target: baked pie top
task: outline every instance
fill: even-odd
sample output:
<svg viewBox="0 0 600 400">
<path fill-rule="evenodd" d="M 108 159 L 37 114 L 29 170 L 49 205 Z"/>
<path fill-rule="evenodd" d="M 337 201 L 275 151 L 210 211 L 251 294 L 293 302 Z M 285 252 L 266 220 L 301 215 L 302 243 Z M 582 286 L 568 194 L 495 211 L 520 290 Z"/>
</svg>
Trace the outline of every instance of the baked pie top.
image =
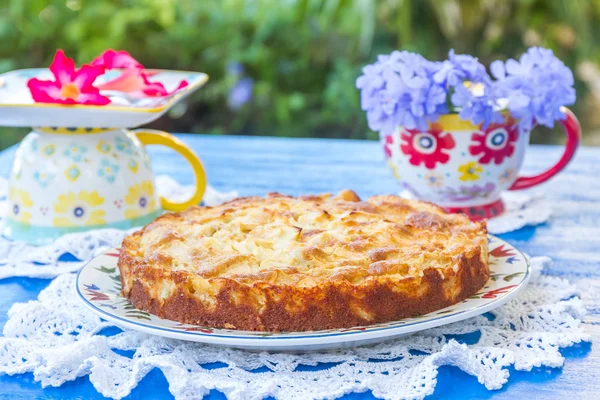
<svg viewBox="0 0 600 400">
<path fill-rule="evenodd" d="M 206 278 L 228 277 L 249 284 L 257 281 L 308 287 L 327 281 L 344 280 L 357 284 L 383 276 L 402 277 L 420 275 L 427 268 L 442 268 L 457 262 L 456 257 L 474 246 L 485 246 L 487 239 L 482 224 L 470 222 L 464 215 L 447 214 L 436 206 L 427 203 L 402 199 L 396 196 L 374 196 L 363 202 L 352 191 L 344 191 L 334 197 L 328 194 L 295 198 L 271 193 L 265 198 L 253 197 L 241 198 L 217 207 L 196 207 L 180 214 L 168 214 L 159 218 L 145 228 L 139 242 L 139 254 L 149 265 L 176 271 L 185 271 Z"/>
</svg>

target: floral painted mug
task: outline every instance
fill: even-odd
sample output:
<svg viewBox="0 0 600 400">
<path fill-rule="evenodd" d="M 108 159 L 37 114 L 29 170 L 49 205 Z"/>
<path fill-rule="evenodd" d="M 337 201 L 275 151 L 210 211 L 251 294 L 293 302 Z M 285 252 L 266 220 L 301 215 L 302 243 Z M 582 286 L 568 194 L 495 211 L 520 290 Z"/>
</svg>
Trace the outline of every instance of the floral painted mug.
<svg viewBox="0 0 600 400">
<path fill-rule="evenodd" d="M 50 69 L 30 69 L 11 71 L 0 75 L 0 122 L 3 126 L 35 126 L 20 144 L 16 152 L 10 176 L 8 202 L 2 220 L 2 232 L 5 237 L 37 245 L 51 242 L 63 234 L 102 228 L 126 229 L 147 224 L 164 211 L 180 211 L 200 202 L 206 187 L 205 171 L 199 158 L 180 140 L 165 132 L 141 129 L 136 131 L 130 129 L 150 122 L 165 114 L 172 106 L 202 86 L 209 79 L 206 74 L 198 72 L 159 70 L 143 70 L 153 81 L 143 78 L 141 82 L 161 88 L 167 95 L 148 97 L 132 97 L 121 91 L 104 92 L 109 98 L 110 104 L 80 104 L 42 103 L 35 101 L 29 86 L 35 80 L 40 88 L 55 96 L 90 95 L 74 84 L 94 81 L 100 85 L 115 82 L 114 71 L 108 71 L 94 80 L 79 78 L 93 67 L 86 66 L 74 71 L 74 62 L 57 56 Z M 180 153 L 190 164 L 195 175 L 196 189 L 192 197 L 185 202 L 174 202 L 158 196 L 150 160 L 144 145 L 164 145 Z M 64 83 L 65 76 L 73 78 L 73 82 Z M 134 72 L 140 74 L 141 69 L 136 68 Z M 123 57 L 122 52 L 113 54 Z M 88 91 L 98 90 L 88 87 Z"/>
<path fill-rule="evenodd" d="M 21 143 L 16 153 L 10 178 L 9 205 L 4 223 L 3 233 L 8 238 L 39 244 L 50 242 L 63 234 L 101 228 L 113 228 L 124 229 L 147 224 L 165 210 L 180 211 L 201 201 L 206 185 L 205 172 L 200 161 L 194 153 L 177 138 L 161 131 L 90 128 L 35 128 Z M 196 179 L 196 193 L 188 200 L 179 204 L 158 196 L 149 157 L 143 145 L 164 145 L 172 148 L 184 156 L 191 165 Z"/>
<path fill-rule="evenodd" d="M 566 118 L 561 122 L 567 135 L 566 148 L 561 158 L 553 167 L 538 175 L 527 177 L 519 177 L 518 173 L 522 165 L 530 137 L 530 131 L 520 131 L 517 122 L 508 116 L 502 124 L 492 124 L 486 130 L 474 125 L 468 121 L 461 120 L 458 114 L 445 114 L 440 116 L 437 122 L 430 123 L 426 132 L 398 127 L 392 134 L 381 137 L 388 164 L 397 180 L 417 198 L 435 203 L 452 212 L 466 213 L 473 220 L 493 217 L 503 213 L 505 208 L 500 195 L 503 190 L 517 190 L 529 188 L 546 181 L 562 170 L 572 158 L 580 141 L 581 130 L 578 121 L 572 112 L 563 107 Z"/>
</svg>

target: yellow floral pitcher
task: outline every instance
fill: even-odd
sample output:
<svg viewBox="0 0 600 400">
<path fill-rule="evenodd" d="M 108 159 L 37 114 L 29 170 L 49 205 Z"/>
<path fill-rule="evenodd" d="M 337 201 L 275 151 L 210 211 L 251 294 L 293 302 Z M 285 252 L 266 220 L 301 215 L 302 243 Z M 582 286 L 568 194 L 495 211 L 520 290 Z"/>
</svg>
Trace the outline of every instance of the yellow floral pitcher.
<svg viewBox="0 0 600 400">
<path fill-rule="evenodd" d="M 9 207 L 5 216 L 3 232 L 6 237 L 34 244 L 41 244 L 52 241 L 62 234 L 101 228 L 113 228 L 124 229 L 149 223 L 165 210 L 179 211 L 200 202 L 204 193 L 206 182 L 203 166 L 195 154 L 178 139 L 165 132 L 145 130 L 130 131 L 123 129 L 83 128 L 35 128 L 22 142 L 17 151 L 10 178 Z M 181 204 L 158 197 L 149 157 L 143 145 L 158 144 L 173 148 L 188 160 L 195 174 L 197 188 L 193 197 Z"/>
</svg>

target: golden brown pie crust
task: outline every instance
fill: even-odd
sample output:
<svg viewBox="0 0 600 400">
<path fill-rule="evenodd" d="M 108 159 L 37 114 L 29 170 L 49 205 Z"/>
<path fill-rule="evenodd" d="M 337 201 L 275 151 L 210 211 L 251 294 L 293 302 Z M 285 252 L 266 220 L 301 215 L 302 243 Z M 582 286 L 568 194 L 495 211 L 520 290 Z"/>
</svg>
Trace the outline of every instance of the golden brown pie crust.
<svg viewBox="0 0 600 400">
<path fill-rule="evenodd" d="M 464 215 L 448 214 L 438 207 L 427 203 L 402 199 L 396 196 L 374 196 L 362 202 L 354 192 L 344 191 L 337 196 L 323 195 L 292 197 L 274 193 L 265 198 L 255 197 L 240 198 L 216 207 L 193 207 L 182 213 L 166 214 L 124 239 L 118 263 L 121 274 L 122 292 L 135 306 L 163 318 L 209 327 L 259 331 L 301 331 L 351 327 L 391 321 L 426 313 L 454 304 L 476 293 L 489 279 L 487 235 L 485 223 L 472 222 Z"/>
</svg>

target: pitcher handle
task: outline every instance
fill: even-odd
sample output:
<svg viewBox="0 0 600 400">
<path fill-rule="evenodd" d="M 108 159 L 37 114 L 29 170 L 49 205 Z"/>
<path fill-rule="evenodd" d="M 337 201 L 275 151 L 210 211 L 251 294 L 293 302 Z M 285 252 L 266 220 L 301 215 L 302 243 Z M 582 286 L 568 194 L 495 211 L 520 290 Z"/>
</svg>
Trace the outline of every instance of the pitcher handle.
<svg viewBox="0 0 600 400">
<path fill-rule="evenodd" d="M 157 130 L 145 129 L 133 130 L 133 132 L 143 145 L 163 145 L 173 149 L 182 155 L 190 164 L 193 170 L 195 177 L 196 190 L 193 196 L 185 202 L 175 202 L 161 196 L 160 200 L 162 208 L 169 211 L 183 211 L 191 206 L 199 204 L 204 194 L 206 187 L 206 174 L 203 166 L 198 156 L 186 145 L 181 140 L 166 132 Z"/>
<path fill-rule="evenodd" d="M 561 109 L 567 116 L 564 120 L 560 121 L 565 131 L 567 138 L 564 152 L 559 161 L 549 169 L 537 175 L 526 177 L 519 177 L 509 189 L 510 190 L 519 190 L 529 188 L 542 183 L 549 179 L 565 168 L 574 155 L 576 150 L 579 145 L 581 138 L 581 127 L 576 117 L 570 110 L 563 106 Z"/>
</svg>

